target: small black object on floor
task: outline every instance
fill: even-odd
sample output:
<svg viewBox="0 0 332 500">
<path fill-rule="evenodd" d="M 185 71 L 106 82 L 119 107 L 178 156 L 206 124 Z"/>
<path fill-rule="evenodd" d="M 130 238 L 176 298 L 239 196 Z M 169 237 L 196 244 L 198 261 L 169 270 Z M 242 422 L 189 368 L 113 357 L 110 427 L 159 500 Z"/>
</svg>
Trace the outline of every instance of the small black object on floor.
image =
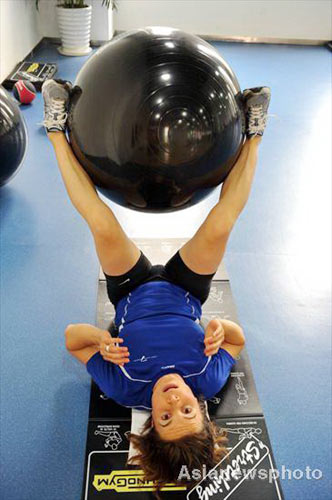
<svg viewBox="0 0 332 500">
<path fill-rule="evenodd" d="M 40 91 L 43 83 L 45 80 L 53 78 L 57 71 L 57 65 L 54 63 L 43 63 L 31 61 L 21 61 L 4 81 L 3 86 L 9 90 L 11 90 L 17 81 L 22 80 L 27 80 L 31 82 L 35 86 L 36 90 Z"/>
</svg>

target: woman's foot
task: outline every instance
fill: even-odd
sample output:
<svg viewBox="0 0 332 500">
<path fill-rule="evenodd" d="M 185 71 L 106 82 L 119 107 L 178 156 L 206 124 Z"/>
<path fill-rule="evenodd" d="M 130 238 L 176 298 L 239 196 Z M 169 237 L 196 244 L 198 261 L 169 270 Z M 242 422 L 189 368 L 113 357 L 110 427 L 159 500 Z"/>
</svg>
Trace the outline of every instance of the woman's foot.
<svg viewBox="0 0 332 500">
<path fill-rule="evenodd" d="M 247 89 L 243 91 L 244 105 L 244 109 L 246 116 L 246 136 L 249 138 L 263 135 L 266 126 L 268 114 L 267 114 L 271 96 L 271 91 L 269 87 L 258 87 L 256 88 Z"/>
<path fill-rule="evenodd" d="M 47 132 L 65 132 L 68 114 L 68 109 L 70 96 L 71 86 L 70 82 L 66 82 L 61 80 L 52 80 L 50 79 L 45 81 L 42 87 L 42 94 L 44 101 L 44 119 L 43 124 Z"/>
</svg>

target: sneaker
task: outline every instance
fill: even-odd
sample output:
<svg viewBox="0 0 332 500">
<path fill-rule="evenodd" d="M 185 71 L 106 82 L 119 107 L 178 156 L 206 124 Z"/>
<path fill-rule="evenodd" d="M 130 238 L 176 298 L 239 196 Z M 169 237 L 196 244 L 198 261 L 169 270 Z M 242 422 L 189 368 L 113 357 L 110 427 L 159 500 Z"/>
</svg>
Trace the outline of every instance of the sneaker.
<svg viewBox="0 0 332 500">
<path fill-rule="evenodd" d="M 70 82 L 66 82 L 62 80 L 52 80 L 50 79 L 45 81 L 42 87 L 42 94 L 44 101 L 44 119 L 43 124 L 48 132 L 60 131 L 63 132 L 66 130 L 66 125 L 68 114 L 69 99 L 72 86 L 71 86 Z"/>
<path fill-rule="evenodd" d="M 243 91 L 244 105 L 244 109 L 246 117 L 246 134 L 248 138 L 259 135 L 262 136 L 266 126 L 268 114 L 267 113 L 271 96 L 271 92 L 269 87 L 259 87 L 255 88 L 247 89 Z"/>
</svg>

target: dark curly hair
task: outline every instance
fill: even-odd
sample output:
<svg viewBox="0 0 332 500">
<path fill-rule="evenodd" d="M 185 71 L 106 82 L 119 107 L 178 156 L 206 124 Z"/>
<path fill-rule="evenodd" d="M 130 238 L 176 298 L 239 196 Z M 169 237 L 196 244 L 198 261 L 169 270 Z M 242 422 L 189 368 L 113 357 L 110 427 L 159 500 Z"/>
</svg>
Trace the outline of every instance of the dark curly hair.
<svg viewBox="0 0 332 500">
<path fill-rule="evenodd" d="M 179 476 L 182 468 L 185 464 L 189 473 L 195 469 L 201 472 L 203 478 L 203 465 L 208 472 L 219 463 L 221 459 L 227 455 L 227 451 L 226 447 L 227 439 L 225 433 L 220 431 L 214 422 L 210 421 L 206 411 L 205 402 L 203 398 L 198 398 L 203 418 L 203 428 L 201 432 L 192 434 L 173 441 L 168 441 L 162 440 L 154 427 L 152 427 L 152 415 L 147 421 L 144 427 L 141 435 L 129 433 L 129 439 L 138 452 L 138 453 L 129 460 L 128 464 L 137 464 L 144 472 L 145 480 L 154 482 L 156 486 L 156 491 L 155 496 L 160 499 L 159 490 L 168 483 L 174 483 L 178 485 L 192 487 L 195 485 L 195 481 L 180 481 Z"/>
</svg>

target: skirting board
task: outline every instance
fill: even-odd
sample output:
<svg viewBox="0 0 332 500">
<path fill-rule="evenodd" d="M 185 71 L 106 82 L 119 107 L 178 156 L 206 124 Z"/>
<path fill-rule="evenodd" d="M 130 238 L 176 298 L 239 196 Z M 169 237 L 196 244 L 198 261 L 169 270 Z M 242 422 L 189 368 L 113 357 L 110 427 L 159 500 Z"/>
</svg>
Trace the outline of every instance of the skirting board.
<svg viewBox="0 0 332 500">
<path fill-rule="evenodd" d="M 210 35 L 198 34 L 196 35 L 209 42 L 221 42 L 242 43 L 253 44 L 294 45 L 325 46 L 330 40 L 319 40 L 297 39 L 287 39 L 263 37 L 224 37 L 220 35 Z M 45 37 L 42 41 L 44 40 L 57 45 L 61 44 L 60 38 L 49 37 Z M 91 47 L 97 47 L 101 46 L 107 42 L 107 40 L 103 41 L 97 40 L 91 40 Z M 125 32 L 122 30 L 115 30 L 114 37 Z"/>
</svg>

